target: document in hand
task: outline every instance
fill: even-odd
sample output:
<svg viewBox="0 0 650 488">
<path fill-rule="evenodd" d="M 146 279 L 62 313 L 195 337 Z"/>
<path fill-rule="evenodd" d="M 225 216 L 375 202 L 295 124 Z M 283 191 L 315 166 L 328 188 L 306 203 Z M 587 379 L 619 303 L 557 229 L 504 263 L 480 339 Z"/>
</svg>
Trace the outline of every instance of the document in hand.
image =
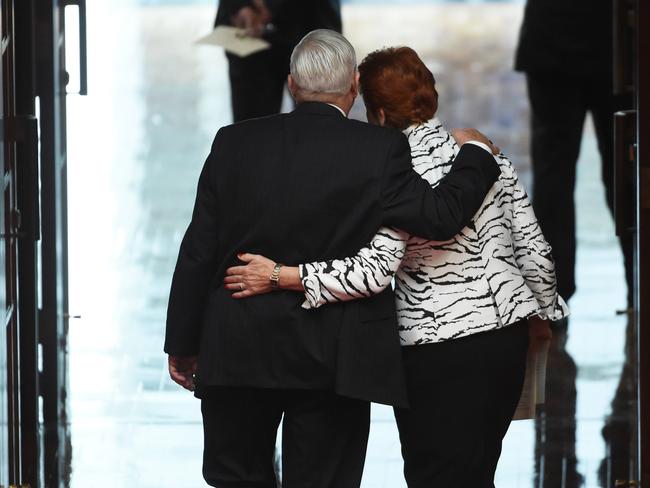
<svg viewBox="0 0 650 488">
<path fill-rule="evenodd" d="M 550 340 L 531 339 L 528 352 L 524 383 L 520 399 L 512 420 L 519 420 L 535 418 L 537 405 L 542 405 L 545 401 L 546 369 Z"/>
<path fill-rule="evenodd" d="M 257 52 L 265 50 L 270 48 L 270 44 L 265 40 L 247 36 L 245 30 L 230 26 L 218 26 L 209 34 L 197 40 L 196 43 L 199 44 L 214 45 L 222 47 L 227 51 L 240 57 L 245 57 Z"/>
</svg>

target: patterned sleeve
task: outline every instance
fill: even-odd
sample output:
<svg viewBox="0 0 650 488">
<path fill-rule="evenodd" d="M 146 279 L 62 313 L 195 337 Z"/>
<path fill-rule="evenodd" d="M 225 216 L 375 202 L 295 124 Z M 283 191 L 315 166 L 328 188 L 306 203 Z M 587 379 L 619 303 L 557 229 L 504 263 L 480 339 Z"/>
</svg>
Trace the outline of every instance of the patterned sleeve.
<svg viewBox="0 0 650 488">
<path fill-rule="evenodd" d="M 405 232 L 395 229 L 385 227 L 380 229 L 369 244 L 358 252 L 355 256 L 327 261 L 300 265 L 300 274 L 305 291 L 306 300 L 301 307 L 308 309 L 317 308 L 325 304 L 372 296 L 379 293 L 389 286 L 395 273 L 404 257 L 408 236 Z"/>
<path fill-rule="evenodd" d="M 569 312 L 566 304 L 557 292 L 557 285 L 554 262 L 551 251 L 551 247 L 544 237 L 525 189 L 519 180 L 512 166 L 511 162 L 501 155 L 499 158 L 505 185 L 511 186 L 512 196 L 512 224 L 513 248 L 516 262 L 527 285 L 533 293 L 539 305 L 541 318 L 555 321 L 568 316 Z"/>
</svg>

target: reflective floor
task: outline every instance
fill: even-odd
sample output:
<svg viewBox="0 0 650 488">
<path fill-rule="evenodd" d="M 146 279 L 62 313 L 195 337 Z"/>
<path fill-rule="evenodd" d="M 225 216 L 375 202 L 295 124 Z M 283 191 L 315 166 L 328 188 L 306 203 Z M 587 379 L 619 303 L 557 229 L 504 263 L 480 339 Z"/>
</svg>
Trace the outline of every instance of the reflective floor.
<svg viewBox="0 0 650 488">
<path fill-rule="evenodd" d="M 215 48 L 193 46 L 192 42 L 210 28 L 215 9 L 208 5 L 172 6 L 139 6 L 135 0 L 89 1 L 89 97 L 71 97 L 69 107 L 70 251 L 71 312 L 83 316 L 70 325 L 70 375 L 74 487 L 201 487 L 202 434 L 198 401 L 169 381 L 162 347 L 167 294 L 178 245 L 190 215 L 197 176 L 216 129 L 229 122 L 229 93 L 224 56 Z M 605 204 L 594 137 L 588 124 L 579 165 L 577 193 L 579 222 L 578 291 L 570 303 L 572 313 L 567 335 L 557 334 L 550 361 L 549 403 L 542 419 L 514 422 L 506 438 L 495 484 L 500 488 L 549 487 L 600 486 L 599 475 L 610 476 L 618 469 L 616 462 L 602 462 L 608 452 L 627 460 L 627 388 L 619 388 L 617 414 L 606 443 L 601 433 L 623 368 L 626 318 L 615 311 L 625 307 L 625 288 L 620 254 Z M 511 70 L 513 51 L 522 12 L 521 3 L 423 5 L 400 7 L 365 2 L 344 7 L 346 32 L 361 55 L 384 45 L 407 44 L 419 51 L 436 74 L 440 90 L 440 117 L 448 126 L 475 125 L 490 135 L 513 158 L 527 182 L 528 109 L 523 78 Z M 390 408 L 375 407 L 363 488 L 404 488 L 399 444 Z M 363 107 L 357 106 L 354 115 L 362 118 Z"/>
</svg>

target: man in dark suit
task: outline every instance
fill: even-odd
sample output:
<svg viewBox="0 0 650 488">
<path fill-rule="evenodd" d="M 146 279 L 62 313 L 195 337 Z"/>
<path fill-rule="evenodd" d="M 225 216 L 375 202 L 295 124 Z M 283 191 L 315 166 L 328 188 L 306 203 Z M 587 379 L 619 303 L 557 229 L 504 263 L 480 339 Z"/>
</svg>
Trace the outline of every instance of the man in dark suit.
<svg viewBox="0 0 650 488">
<path fill-rule="evenodd" d="M 576 242 L 574 193 L 577 163 L 586 113 L 591 113 L 595 127 L 602 166 L 602 176 L 605 187 L 607 203 L 611 211 L 613 204 L 613 114 L 621 108 L 622 100 L 614 96 L 613 77 L 612 0 L 528 0 L 525 11 L 514 68 L 526 74 L 531 109 L 532 137 L 531 146 L 534 180 L 533 205 L 545 236 L 552 247 L 555 260 L 559 294 L 567 301 L 575 291 L 575 264 Z M 622 244 L 630 298 L 632 279 L 632 247 L 629 239 Z"/>
<path fill-rule="evenodd" d="M 304 35 L 313 30 L 322 28 L 341 31 L 340 0 L 220 0 L 215 25 L 233 25 L 246 29 L 250 35 L 263 38 L 271 43 L 271 49 L 242 58 L 231 54 L 227 54 L 231 87 L 231 99 L 234 122 L 273 114 L 280 113 L 286 80 L 289 73 L 289 60 L 292 50 Z"/>
<path fill-rule="evenodd" d="M 469 222 L 500 172 L 489 150 L 467 143 L 462 148 L 448 176 L 434 190 L 412 170 L 409 144 L 401 132 L 346 119 L 359 90 L 355 51 L 345 38 L 334 31 L 318 30 L 304 37 L 292 55 L 289 87 L 299 105 L 293 113 L 251 120 L 219 129 L 200 177 L 192 220 L 182 242 L 170 294 L 165 345 L 173 380 L 191 390 L 196 372 L 196 396 L 202 399 L 205 440 L 203 474 L 209 485 L 221 487 L 275 487 L 272 463 L 277 428 L 283 415 L 283 487 L 359 487 L 369 430 L 369 400 L 398 406 L 407 404 L 393 294 L 390 289 L 372 298 L 336 304 L 309 311 L 302 308 L 300 295 L 284 291 L 237 301 L 223 285 L 225 270 L 237 263 L 237 253 L 243 250 L 280 257 L 282 263 L 298 263 L 350 255 L 367 243 L 381 225 L 393 225 L 427 238 L 446 241 Z M 270 280 L 277 283 L 282 270 L 279 263 Z M 459 144 L 473 134 L 456 134 Z"/>
<path fill-rule="evenodd" d="M 553 248 L 559 293 L 566 301 L 575 293 L 576 223 L 574 195 L 577 163 L 586 114 L 591 113 L 597 137 L 607 204 L 612 211 L 613 205 L 613 114 L 622 108 L 620 98 L 614 96 L 613 77 L 612 0 L 527 0 L 514 67 L 526 74 L 531 110 L 532 139 L 531 148 L 534 182 L 533 207 L 545 236 Z M 575 447 L 576 365 L 566 350 L 567 324 L 565 320 L 554 325 L 554 334 L 548 360 L 547 401 L 543 415 L 536 420 L 536 486 L 552 488 L 562 485 L 571 488 L 582 486 L 584 478 L 578 473 Z M 624 237 L 621 241 L 624 258 L 628 288 L 628 301 L 631 306 L 632 278 L 632 240 Z"/>
</svg>

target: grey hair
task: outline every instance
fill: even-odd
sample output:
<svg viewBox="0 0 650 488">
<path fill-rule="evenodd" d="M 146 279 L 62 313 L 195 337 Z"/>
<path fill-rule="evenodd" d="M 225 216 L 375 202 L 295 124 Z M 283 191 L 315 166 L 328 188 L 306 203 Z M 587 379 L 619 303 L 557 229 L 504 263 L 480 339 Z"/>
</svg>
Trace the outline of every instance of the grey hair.
<svg viewBox="0 0 650 488">
<path fill-rule="evenodd" d="M 291 56 L 290 67 L 291 75 L 300 91 L 301 95 L 333 94 L 338 95 L 345 95 L 350 90 L 356 69 L 356 54 L 354 48 L 344 36 L 337 32 L 325 29 L 319 29 L 308 33 L 298 44 L 294 49 Z"/>
</svg>

